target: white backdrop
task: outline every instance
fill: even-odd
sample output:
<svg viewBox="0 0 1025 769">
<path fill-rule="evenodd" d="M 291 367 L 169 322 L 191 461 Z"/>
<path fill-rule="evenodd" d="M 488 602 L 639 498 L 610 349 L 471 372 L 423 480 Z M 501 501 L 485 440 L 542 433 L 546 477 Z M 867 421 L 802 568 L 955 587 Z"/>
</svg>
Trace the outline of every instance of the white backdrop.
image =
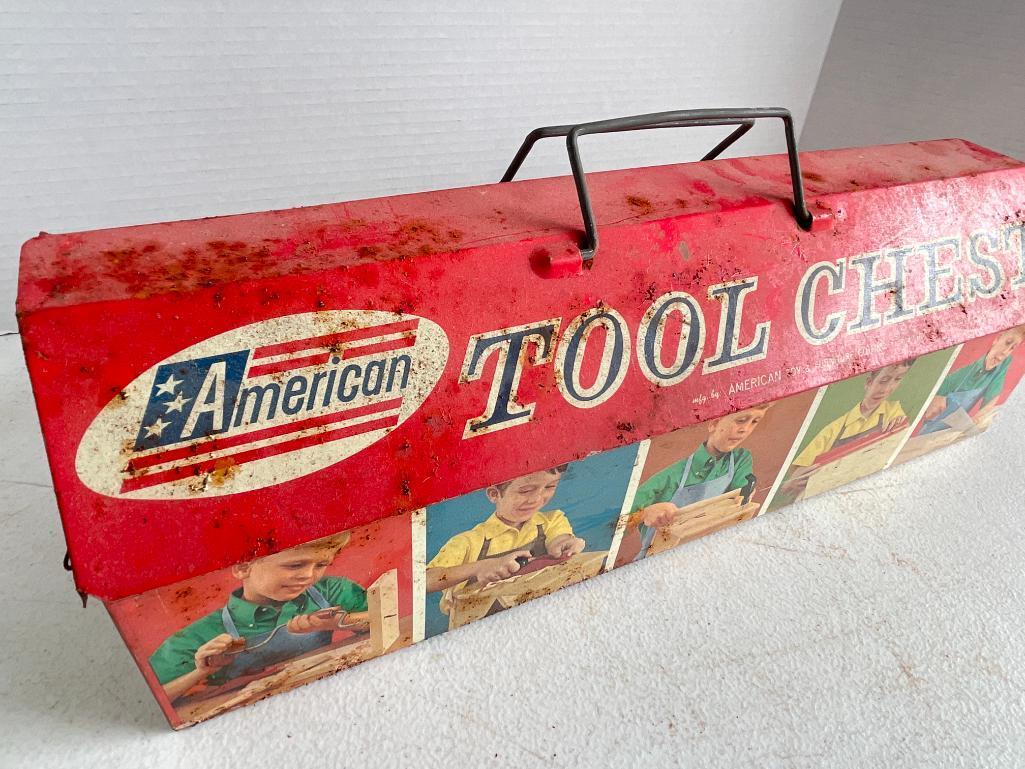
<svg viewBox="0 0 1025 769">
<path fill-rule="evenodd" d="M 84 612 L 59 566 L 63 544 L 18 339 L 0 337 L 0 555 L 4 653 L 0 658 L 0 766 L 309 766 L 636 766 L 821 767 L 1022 766 L 1025 762 L 1024 530 L 1020 524 L 1025 408 L 1019 395 L 989 435 L 483 622 L 177 735 L 169 733 L 110 621 L 95 601 Z M 677 107 L 785 105 L 804 123 L 806 146 L 834 146 L 958 134 L 1020 155 L 1020 85 L 1005 73 L 1021 71 L 1008 2 L 975 3 L 971 17 L 943 4 L 847 2 L 815 91 L 840 2 L 680 3 L 446 4 L 444 10 L 397 2 L 374 14 L 341 3 L 290 3 L 287 12 L 254 3 L 124 5 L 7 3 L 0 17 L 0 331 L 12 327 L 17 246 L 38 230 L 59 231 L 307 204 L 495 180 L 529 127 Z M 584 155 L 593 168 L 659 163 L 701 154 L 722 132 L 670 132 L 590 138 Z M 524 169 L 527 175 L 566 173 L 561 147 L 554 142 Z M 781 138 L 757 128 L 735 152 L 753 154 L 782 149 Z M 992 119 L 959 125 L 951 118 L 981 104 Z M 1000 76 L 1005 87 L 979 94 Z"/>
<path fill-rule="evenodd" d="M 40 231 L 59 232 L 288 207 L 497 181 L 525 134 L 533 127 L 668 109 L 719 106 L 789 106 L 803 120 L 841 0 L 778 0 L 770 5 L 747 2 L 523 2 L 387 3 L 321 2 L 152 3 L 91 3 L 6 0 L 0 20 L 0 159 L 0 331 L 13 328 L 15 265 L 20 244 Z M 701 157 L 727 130 L 689 130 L 588 138 L 584 154 L 590 168 L 647 165 Z M 553 141 L 523 168 L 524 177 L 569 173 L 564 148 Z M 735 150 L 743 155 L 783 150 L 781 133 L 775 124 L 754 129 Z"/>
</svg>

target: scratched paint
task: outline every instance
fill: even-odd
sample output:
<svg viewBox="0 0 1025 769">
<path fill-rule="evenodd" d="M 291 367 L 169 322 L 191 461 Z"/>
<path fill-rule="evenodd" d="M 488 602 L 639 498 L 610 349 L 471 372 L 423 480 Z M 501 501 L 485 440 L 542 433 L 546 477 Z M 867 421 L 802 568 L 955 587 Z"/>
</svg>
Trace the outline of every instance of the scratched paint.
<svg viewBox="0 0 1025 769">
<path fill-rule="evenodd" d="M 810 233 L 798 228 L 789 208 L 790 181 L 784 156 L 748 158 L 589 175 L 602 244 L 593 262 L 582 263 L 577 246 L 580 212 L 570 179 L 545 179 L 258 214 L 37 237 L 24 245 L 19 276 L 19 324 L 78 589 L 112 603 L 254 561 L 338 532 L 351 531 L 486 490 L 497 483 L 624 449 L 641 452 L 660 436 L 706 426 L 765 404 L 805 395 L 860 377 L 874 388 L 875 372 L 943 350 L 963 349 L 1025 322 L 1025 165 L 960 139 L 803 154 L 804 180 L 814 221 Z M 622 516 L 612 525 L 605 560 L 633 534 Z M 909 423 L 942 406 L 951 387 L 937 380 L 935 394 Z M 776 475 L 765 496 L 798 491 L 793 478 Z M 965 435 L 976 427 L 974 405 L 952 419 Z M 907 424 L 899 440 L 922 451 L 919 424 Z M 716 510 L 726 522 L 744 519 L 726 499 Z M 679 542 L 702 527 L 676 521 Z M 633 517 L 627 489 L 617 511 Z"/>
</svg>

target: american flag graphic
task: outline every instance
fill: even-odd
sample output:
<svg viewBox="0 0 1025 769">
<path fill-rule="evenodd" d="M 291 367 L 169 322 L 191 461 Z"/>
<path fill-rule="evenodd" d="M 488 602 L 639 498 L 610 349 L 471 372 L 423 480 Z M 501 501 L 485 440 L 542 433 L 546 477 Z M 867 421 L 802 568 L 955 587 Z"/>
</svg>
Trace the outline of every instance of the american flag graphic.
<svg viewBox="0 0 1025 769">
<path fill-rule="evenodd" d="M 396 427 L 412 364 L 410 349 L 416 345 L 418 318 L 366 327 L 159 365 L 129 460 L 123 470 L 122 493 L 227 470 L 236 466 L 367 433 Z"/>
</svg>

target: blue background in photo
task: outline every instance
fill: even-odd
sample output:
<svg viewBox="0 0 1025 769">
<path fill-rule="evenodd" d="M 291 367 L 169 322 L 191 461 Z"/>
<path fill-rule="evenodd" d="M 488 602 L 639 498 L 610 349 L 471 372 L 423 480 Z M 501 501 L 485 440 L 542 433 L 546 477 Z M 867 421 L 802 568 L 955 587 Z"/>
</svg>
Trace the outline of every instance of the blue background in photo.
<svg viewBox="0 0 1025 769">
<path fill-rule="evenodd" d="M 561 479 L 553 499 L 545 506 L 545 510 L 561 509 L 567 516 L 575 534 L 586 541 L 585 551 L 606 551 L 610 546 L 637 452 L 635 444 L 573 462 Z M 468 530 L 487 519 L 494 511 L 494 504 L 489 501 L 483 489 L 427 508 L 427 557 L 428 563 L 451 537 Z M 448 630 L 448 617 L 439 610 L 441 591 L 426 595 L 426 638 Z"/>
</svg>

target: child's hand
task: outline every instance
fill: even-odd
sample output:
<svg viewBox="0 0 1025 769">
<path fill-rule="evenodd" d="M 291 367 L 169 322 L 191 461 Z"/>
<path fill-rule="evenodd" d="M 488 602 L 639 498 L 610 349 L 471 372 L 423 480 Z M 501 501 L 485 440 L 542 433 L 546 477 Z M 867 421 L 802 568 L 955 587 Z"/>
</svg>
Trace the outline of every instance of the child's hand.
<svg viewBox="0 0 1025 769">
<path fill-rule="evenodd" d="M 474 575 L 479 582 L 484 584 L 509 578 L 521 569 L 521 565 L 517 562 L 517 558 L 531 558 L 530 550 L 521 549 L 499 557 L 479 561 Z"/>
<path fill-rule="evenodd" d="M 287 624 L 287 630 L 292 633 L 302 634 L 304 633 L 333 631 L 339 629 L 339 621 L 344 619 L 345 613 L 343 609 L 336 607 L 325 608 L 309 614 L 292 617 Z"/>
<path fill-rule="evenodd" d="M 884 426 L 884 432 L 894 432 L 905 428 L 908 424 L 907 416 L 901 415 L 893 419 Z"/>
<path fill-rule="evenodd" d="M 641 521 L 647 526 L 654 528 L 658 528 L 671 525 L 674 521 L 678 508 L 671 501 L 649 505 L 642 510 Z"/>
<path fill-rule="evenodd" d="M 556 538 L 548 545 L 547 550 L 548 554 L 557 558 L 567 558 L 573 556 L 582 552 L 585 546 L 585 540 L 568 534 Z"/>
<path fill-rule="evenodd" d="M 943 412 L 947 405 L 947 399 L 943 396 L 939 396 L 934 397 L 927 408 L 923 417 L 926 422 L 933 419 Z"/>
<path fill-rule="evenodd" d="M 287 624 L 287 630 L 292 633 L 328 632 L 343 629 L 357 632 L 369 625 L 368 613 L 364 612 L 347 612 L 339 607 L 330 607 L 309 614 L 293 617 Z"/>
<path fill-rule="evenodd" d="M 812 465 L 807 467 L 800 467 L 796 468 L 791 477 L 784 482 L 781 487 L 781 492 L 788 496 L 799 496 L 804 494 L 811 475 L 818 469 L 818 465 Z"/>
<path fill-rule="evenodd" d="M 987 428 L 993 419 L 997 411 L 998 407 L 994 401 L 980 408 L 976 414 L 973 420 L 977 426 L 983 429 Z"/>
<path fill-rule="evenodd" d="M 231 664 L 234 658 L 232 652 L 236 652 L 245 648 L 245 640 L 241 638 L 236 639 L 225 632 L 208 641 L 198 648 L 195 654 L 195 662 L 197 670 L 210 674 L 221 668 Z"/>
</svg>

